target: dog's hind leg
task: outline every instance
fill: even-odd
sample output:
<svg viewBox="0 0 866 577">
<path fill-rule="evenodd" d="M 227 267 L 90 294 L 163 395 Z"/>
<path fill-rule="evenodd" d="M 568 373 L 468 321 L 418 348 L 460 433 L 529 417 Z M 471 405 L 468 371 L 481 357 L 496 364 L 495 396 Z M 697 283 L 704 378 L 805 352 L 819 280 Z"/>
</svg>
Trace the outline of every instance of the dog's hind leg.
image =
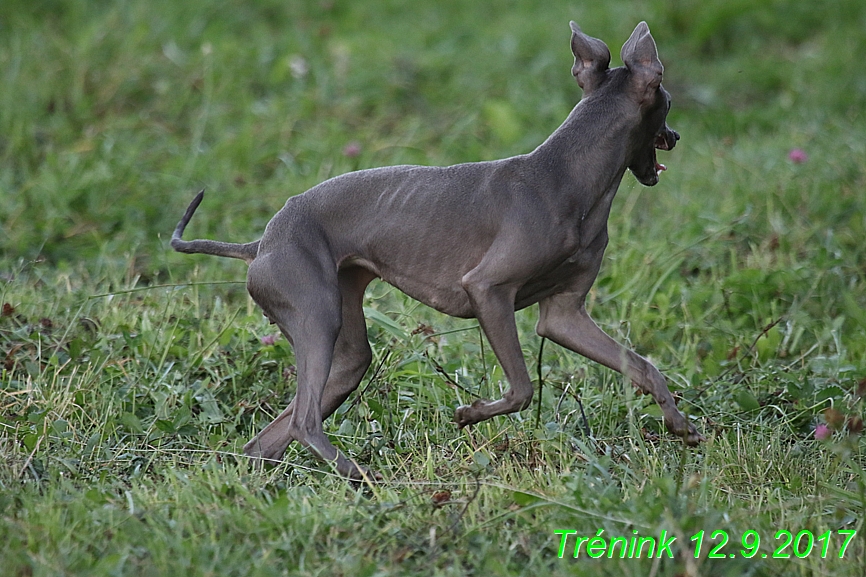
<svg viewBox="0 0 866 577">
<path fill-rule="evenodd" d="M 342 269 L 338 274 L 342 311 L 342 326 L 336 343 L 334 357 L 331 369 L 322 399 L 322 411 L 323 419 L 331 416 L 358 386 L 372 361 L 372 353 L 367 337 L 367 332 L 363 310 L 363 296 L 366 287 L 375 276 L 371 273 L 361 268 Z"/>
<path fill-rule="evenodd" d="M 259 254 L 249 267 L 247 287 L 249 292 L 270 320 L 274 322 L 293 344 L 297 371 L 297 389 L 291 413 L 287 420 L 286 434 L 289 440 L 296 440 L 323 460 L 336 463 L 338 469 L 348 470 L 350 465 L 325 436 L 322 426 L 321 404 L 324 390 L 331 368 L 335 346 L 341 327 L 341 299 L 338 287 L 336 266 L 329 267 L 325 257 L 306 247 L 283 246 L 278 253 Z"/>
<path fill-rule="evenodd" d="M 372 353 L 368 342 L 362 305 L 364 290 L 374 275 L 363 269 L 357 268 L 343 269 L 337 274 L 341 294 L 342 324 L 336 343 L 330 372 L 322 395 L 321 412 L 323 420 L 332 414 L 359 385 L 372 360 Z M 294 399 L 286 409 L 250 441 L 244 447 L 244 452 L 248 455 L 269 460 L 280 460 L 293 438 L 289 432 L 289 424 L 295 405 Z"/>
<path fill-rule="evenodd" d="M 597 326 L 585 310 L 583 297 L 575 293 L 564 293 L 549 297 L 539 302 L 539 319 L 536 330 L 539 335 L 550 339 L 560 345 L 625 375 L 643 392 L 651 395 L 662 410 L 666 427 L 669 431 L 682 438 L 687 445 L 696 445 L 705 439 L 677 408 L 664 378 L 655 366 L 645 359 L 615 341 Z"/>
</svg>

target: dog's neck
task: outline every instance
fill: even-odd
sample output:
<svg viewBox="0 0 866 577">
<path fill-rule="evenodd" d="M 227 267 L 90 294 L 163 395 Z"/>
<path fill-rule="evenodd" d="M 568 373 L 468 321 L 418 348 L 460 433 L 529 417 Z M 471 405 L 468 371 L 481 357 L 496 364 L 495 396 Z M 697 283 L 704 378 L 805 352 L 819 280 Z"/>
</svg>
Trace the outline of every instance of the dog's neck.
<svg viewBox="0 0 866 577">
<path fill-rule="evenodd" d="M 542 193 L 550 196 L 550 204 L 563 220 L 576 226 L 579 246 L 584 247 L 596 242 L 600 236 L 606 241 L 607 221 L 613 200 L 627 167 L 631 139 L 639 120 L 639 115 L 632 115 L 618 102 L 603 98 L 585 98 L 579 102 L 559 128 L 535 150 L 527 156 L 541 170 L 552 179 Z"/>
<path fill-rule="evenodd" d="M 622 107 L 616 102 L 596 97 L 583 99 L 577 104 L 563 123 L 531 154 L 570 180 L 557 189 L 566 194 L 577 194 L 592 206 L 599 199 L 586 196 L 605 196 L 611 188 L 617 188 L 627 167 L 627 155 L 631 149 L 629 141 L 639 120 L 631 115 L 622 113 Z"/>
</svg>

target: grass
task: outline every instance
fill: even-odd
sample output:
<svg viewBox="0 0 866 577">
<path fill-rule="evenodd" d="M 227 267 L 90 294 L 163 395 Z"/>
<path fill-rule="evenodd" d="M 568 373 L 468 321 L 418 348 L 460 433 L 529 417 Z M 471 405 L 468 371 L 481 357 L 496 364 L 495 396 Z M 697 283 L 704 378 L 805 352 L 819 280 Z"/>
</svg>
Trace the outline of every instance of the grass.
<svg viewBox="0 0 866 577">
<path fill-rule="evenodd" d="M 6 0 L 0 5 L 0 530 L 3 575 L 862 575 L 866 570 L 862 420 L 866 378 L 865 118 L 866 84 L 860 74 L 866 12 L 861 2 L 729 1 L 505 2 L 219 2 Z M 683 136 L 658 187 L 642 188 L 627 174 L 614 205 L 607 256 L 588 305 L 605 330 L 655 361 L 709 442 L 688 452 L 661 430 L 657 409 L 617 375 L 547 343 L 534 336 L 535 309 L 517 314 L 528 366 L 543 377 L 540 406 L 459 432 L 451 421 L 456 405 L 500 392 L 504 376 L 475 322 L 445 318 L 382 284 L 371 285 L 366 302 L 375 369 L 325 427 L 342 451 L 385 474 L 385 484 L 354 488 L 293 446 L 281 466 L 258 472 L 241 455 L 241 445 L 284 407 L 294 390 L 293 355 L 285 340 L 262 344 L 273 331 L 245 294 L 240 263 L 173 254 L 165 242 L 191 196 L 202 186 L 210 191 L 190 233 L 241 242 L 255 239 L 286 197 L 348 170 L 397 163 L 445 164 L 500 157 L 532 149 L 556 127 L 580 96 L 569 73 L 568 19 L 608 42 L 614 55 L 639 18 L 650 22 L 675 102 L 669 121 Z M 573 539 L 560 560 L 561 529 L 592 538 L 603 528 L 602 537 L 673 534 L 673 559 L 572 558 Z M 826 537 L 807 554 L 807 535 L 778 552 L 780 530 Z M 723 560 L 709 557 L 715 530 L 728 532 Z M 690 538 L 702 529 L 706 535 L 698 560 Z M 858 531 L 841 560 L 842 530 Z M 795 147 L 809 154 L 806 163 L 788 160 Z M 817 425 L 829 426 L 830 439 L 815 440 Z M 753 533 L 761 544 L 748 560 Z"/>
</svg>

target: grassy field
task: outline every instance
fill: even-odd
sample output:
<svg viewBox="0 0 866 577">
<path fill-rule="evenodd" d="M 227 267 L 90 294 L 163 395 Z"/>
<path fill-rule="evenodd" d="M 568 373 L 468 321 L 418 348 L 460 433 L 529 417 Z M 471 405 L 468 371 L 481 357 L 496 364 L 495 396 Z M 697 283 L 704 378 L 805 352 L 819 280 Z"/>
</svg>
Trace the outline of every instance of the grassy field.
<svg viewBox="0 0 866 577">
<path fill-rule="evenodd" d="M 0 576 L 536 575 L 862 575 L 866 573 L 864 440 L 861 433 L 866 391 L 866 87 L 866 4 L 858 0 L 614 0 L 607 2 L 530 1 L 155 0 L 2 0 L 0 12 Z M 675 103 L 668 122 L 683 135 L 657 187 L 644 189 L 627 173 L 614 205 L 607 256 L 588 305 L 603 329 L 655 361 L 708 442 L 690 451 L 661 429 L 658 409 L 617 375 L 534 336 L 535 307 L 517 314 L 527 364 L 543 386 L 531 409 L 460 431 L 452 422 L 454 407 L 503 388 L 503 374 L 475 322 L 445 318 L 381 283 L 371 285 L 365 305 L 375 362 L 359 391 L 325 425 L 343 452 L 384 474 L 385 483 L 354 488 L 293 445 L 283 466 L 257 471 L 242 455 L 241 446 L 285 406 L 295 390 L 293 354 L 285 339 L 267 339 L 274 331 L 245 294 L 243 263 L 173 253 L 166 240 L 196 190 L 209 189 L 188 236 L 253 241 L 285 199 L 331 176 L 360 168 L 400 163 L 441 164 L 496 158 L 531 150 L 557 127 L 581 95 L 570 74 L 569 19 L 609 44 L 617 65 L 620 46 L 640 19 L 650 23 Z M 574 559 L 576 538 L 654 536 L 676 537 L 668 554 L 589 557 L 590 540 Z"/>
</svg>

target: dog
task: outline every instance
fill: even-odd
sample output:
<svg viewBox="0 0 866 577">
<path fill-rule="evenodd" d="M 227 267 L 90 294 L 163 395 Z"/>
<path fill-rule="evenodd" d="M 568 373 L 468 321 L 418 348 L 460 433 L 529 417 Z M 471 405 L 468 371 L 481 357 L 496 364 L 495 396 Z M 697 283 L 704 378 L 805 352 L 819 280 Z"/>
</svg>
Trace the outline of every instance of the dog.
<svg viewBox="0 0 866 577">
<path fill-rule="evenodd" d="M 203 191 L 192 201 L 171 238 L 175 251 L 237 258 L 248 262 L 247 292 L 292 344 L 296 356 L 297 394 L 285 410 L 243 447 L 246 454 L 264 460 L 280 460 L 290 442 L 297 441 L 344 476 L 354 479 L 382 478 L 339 453 L 326 436 L 321 425 L 357 387 L 372 361 L 362 306 L 366 286 L 377 277 L 443 314 L 478 320 L 510 385 L 499 400 L 479 400 L 455 410 L 455 423 L 461 428 L 496 416 L 522 410 L 529 405 L 534 392 L 518 339 L 514 311 L 539 304 L 538 334 L 624 375 L 659 404 L 667 429 L 692 447 L 705 439 L 678 409 L 661 373 L 650 362 L 614 341 L 596 325 L 585 310 L 585 299 L 598 274 L 608 240 L 607 223 L 613 199 L 627 168 L 642 185 L 655 186 L 665 166 L 658 163 L 656 150 L 672 150 L 680 136 L 665 123 L 672 98 L 662 86 L 663 66 L 646 22 L 639 23 L 621 49 L 622 67 L 610 69 L 610 51 L 603 41 L 586 35 L 571 21 L 572 73 L 584 95 L 559 128 L 532 152 L 504 159 L 443 167 L 395 166 L 363 170 L 334 177 L 289 200 L 267 225 L 261 240 L 245 244 L 203 240 L 183 241 L 181 236 L 203 197 Z"/>
</svg>

